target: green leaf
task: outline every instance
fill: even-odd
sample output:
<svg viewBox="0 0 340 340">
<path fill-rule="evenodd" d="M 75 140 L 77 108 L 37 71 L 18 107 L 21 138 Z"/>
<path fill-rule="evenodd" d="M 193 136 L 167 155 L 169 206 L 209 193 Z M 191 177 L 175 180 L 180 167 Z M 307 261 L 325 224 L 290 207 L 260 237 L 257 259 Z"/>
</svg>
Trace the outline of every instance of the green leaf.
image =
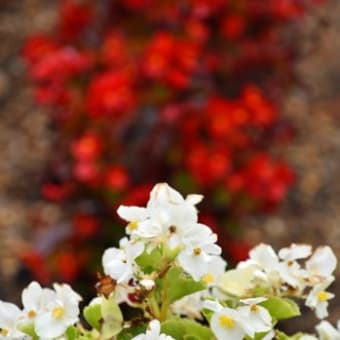
<svg viewBox="0 0 340 340">
<path fill-rule="evenodd" d="M 198 336 L 188 335 L 186 335 L 182 338 L 185 340 L 200 340 L 200 338 L 196 337 Z"/>
<path fill-rule="evenodd" d="M 101 326 L 102 313 L 101 312 L 101 305 L 99 304 L 91 304 L 93 305 L 86 306 L 83 311 L 83 314 L 85 319 L 90 325 L 91 326 L 96 329 L 99 330 Z"/>
<path fill-rule="evenodd" d="M 33 339 L 31 340 L 38 340 L 39 338 L 35 331 L 34 324 L 32 321 L 31 323 L 20 325 L 19 330 L 24 333 L 28 335 Z"/>
<path fill-rule="evenodd" d="M 147 325 L 139 325 L 139 326 L 128 328 L 123 330 L 118 334 L 117 339 L 118 340 L 129 340 L 136 336 L 145 332 L 147 327 L 145 326 Z"/>
<path fill-rule="evenodd" d="M 206 320 L 210 323 L 211 317 L 213 316 L 214 312 L 214 311 L 204 308 L 203 307 L 202 311 L 201 311 Z"/>
<path fill-rule="evenodd" d="M 293 300 L 286 298 L 282 298 L 274 296 L 269 298 L 265 301 L 260 304 L 267 309 L 271 315 L 271 316 L 277 320 L 287 319 L 290 318 L 298 316 L 301 314 L 298 306 Z"/>
<path fill-rule="evenodd" d="M 280 331 L 276 331 L 276 339 L 279 340 L 297 340 L 301 338 L 303 336 L 307 334 L 301 333 L 297 333 L 291 336 L 289 336 L 284 333 Z"/>
<path fill-rule="evenodd" d="M 179 299 L 192 293 L 206 289 L 206 284 L 202 281 L 194 281 L 192 277 L 184 272 L 180 267 L 171 267 L 160 282 L 160 290 L 166 290 L 166 303 L 170 304 Z"/>
<path fill-rule="evenodd" d="M 102 337 L 103 340 L 109 339 L 113 337 L 119 333 L 122 329 L 123 321 L 123 316 L 120 309 L 118 305 L 115 301 L 113 297 L 107 299 L 103 298 L 103 301 L 101 305 L 101 313 L 103 321 L 101 329 Z"/>
<path fill-rule="evenodd" d="M 135 259 L 136 263 L 140 266 L 144 273 L 148 274 L 151 273 L 155 271 L 160 271 L 163 267 L 164 266 L 162 254 L 161 249 L 158 247 L 154 249 L 149 253 L 145 251 L 139 256 Z"/>
<path fill-rule="evenodd" d="M 210 340 L 214 337 L 209 327 L 207 327 L 200 324 L 193 320 L 187 319 L 173 318 L 175 319 L 168 320 L 162 323 L 161 328 L 161 332 L 171 336 L 177 340 L 184 340 L 182 339 L 191 340 Z"/>
<path fill-rule="evenodd" d="M 67 340 L 73 340 L 77 339 L 78 334 L 78 330 L 73 326 L 69 326 L 71 327 L 68 327 L 65 333 L 66 337 Z"/>
</svg>

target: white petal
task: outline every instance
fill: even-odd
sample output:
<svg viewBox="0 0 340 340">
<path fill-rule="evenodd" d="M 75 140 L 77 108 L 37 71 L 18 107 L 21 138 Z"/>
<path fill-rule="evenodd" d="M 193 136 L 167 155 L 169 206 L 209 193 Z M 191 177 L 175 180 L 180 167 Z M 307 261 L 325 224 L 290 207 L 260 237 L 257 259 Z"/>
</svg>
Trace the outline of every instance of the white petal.
<svg viewBox="0 0 340 340">
<path fill-rule="evenodd" d="M 312 256 L 306 263 L 307 270 L 313 274 L 320 275 L 324 277 L 327 277 L 331 275 L 335 269 L 337 264 L 337 260 L 335 254 L 329 246 L 325 246 L 323 247 L 319 247 Z"/>
<path fill-rule="evenodd" d="M 37 316 L 35 322 L 35 330 L 38 336 L 42 338 L 52 339 L 60 336 L 64 333 L 67 328 L 67 327 L 64 323 L 57 319 L 53 318 L 50 312 L 46 312 L 48 313 L 44 313 Z"/>
<path fill-rule="evenodd" d="M 306 258 L 311 255 L 312 248 L 310 245 L 300 244 L 292 244 L 290 247 L 286 248 L 282 248 L 278 253 L 280 258 L 286 261 L 301 259 Z"/>
<path fill-rule="evenodd" d="M 132 207 L 122 205 L 117 209 L 117 214 L 123 219 L 130 222 L 135 221 L 141 221 L 145 220 L 148 216 L 148 214 L 147 209 L 140 207 L 130 206 Z"/>
<path fill-rule="evenodd" d="M 204 300 L 203 307 L 205 308 L 215 312 L 221 311 L 223 308 L 223 307 L 219 302 L 211 300 L 206 300 L 205 302 Z"/>
<path fill-rule="evenodd" d="M 195 194 L 191 194 L 187 196 L 186 197 L 185 201 L 191 205 L 196 205 L 202 201 L 204 196 L 203 195 Z"/>
<path fill-rule="evenodd" d="M 178 204 L 183 202 L 184 200 L 181 194 L 172 188 L 166 183 L 159 183 L 154 186 L 150 194 L 150 201 L 168 202 L 171 203 Z"/>
<path fill-rule="evenodd" d="M 264 244 L 260 244 L 254 248 L 249 252 L 250 259 L 254 260 L 257 263 L 266 271 L 276 269 L 278 262 L 278 258 L 272 247 L 268 245 Z"/>
<path fill-rule="evenodd" d="M 37 311 L 39 308 L 40 302 L 42 295 L 42 291 L 43 291 L 39 283 L 35 282 L 32 282 L 23 290 L 22 295 L 22 303 L 26 311 L 32 310 Z"/>
<path fill-rule="evenodd" d="M 17 320 L 21 314 L 21 310 L 15 305 L 11 303 L 0 301 L 0 328 L 3 328 L 8 329 L 13 328 Z"/>
<path fill-rule="evenodd" d="M 322 321 L 318 326 L 317 324 L 316 329 L 320 337 L 320 339 L 325 340 L 340 340 L 340 332 L 333 327 L 328 321 Z"/>
</svg>

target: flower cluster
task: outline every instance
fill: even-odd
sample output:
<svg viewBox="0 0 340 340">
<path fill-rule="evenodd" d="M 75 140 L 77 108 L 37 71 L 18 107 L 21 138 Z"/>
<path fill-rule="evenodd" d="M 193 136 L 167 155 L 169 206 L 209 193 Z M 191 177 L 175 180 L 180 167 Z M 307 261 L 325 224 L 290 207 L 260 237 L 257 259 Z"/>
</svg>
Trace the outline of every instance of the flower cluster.
<svg viewBox="0 0 340 340">
<path fill-rule="evenodd" d="M 288 142 L 294 135 L 294 128 L 280 115 L 280 102 L 284 93 L 294 81 L 293 65 L 298 53 L 299 23 L 306 11 L 319 1 L 313 0 L 178 0 L 162 2 L 151 0 L 110 0 L 97 2 L 88 0 L 62 0 L 60 6 L 59 21 L 52 34 L 40 34 L 29 38 L 23 49 L 23 54 L 34 89 L 36 101 L 51 108 L 52 121 L 56 131 L 56 142 L 42 186 L 42 195 L 46 199 L 66 206 L 70 215 L 67 232 L 60 236 L 64 249 L 58 253 L 50 246 L 48 252 L 29 251 L 22 256 L 26 264 L 47 283 L 54 279 L 74 281 L 90 260 L 89 253 L 94 253 L 92 238 L 97 237 L 104 241 L 110 234 L 101 226 L 113 224 L 112 208 L 125 203 L 144 204 L 151 185 L 165 178 L 185 192 L 194 191 L 208 193 L 209 201 L 202 207 L 203 219 L 211 221 L 216 213 L 226 222 L 215 231 L 221 236 L 226 235 L 230 224 L 236 225 L 240 214 L 271 210 L 281 203 L 294 181 L 294 171 L 278 156 L 272 156 L 272 146 Z M 231 241 L 229 234 L 221 241 L 222 248 L 237 260 L 251 246 L 243 242 Z M 65 259 L 73 259 L 72 270 L 63 264 L 71 262 Z M 117 230 L 116 242 L 121 235 Z"/>
<path fill-rule="evenodd" d="M 333 274 L 337 261 L 333 251 L 328 247 L 321 247 L 312 252 L 311 246 L 294 244 L 280 250 L 277 255 L 269 245 L 261 244 L 250 251 L 248 259 L 239 263 L 235 269 L 226 270 L 226 263 L 220 256 L 221 249 L 216 243 L 217 237 L 209 227 L 198 222 L 196 205 L 202 200 L 202 196 L 194 194 L 184 197 L 164 182 L 153 187 L 146 207 L 132 206 L 120 206 L 117 213 L 128 222 L 126 229 L 127 236 L 120 241 L 119 248 L 113 247 L 107 249 L 101 257 L 104 271 L 96 285 L 98 295 L 82 310 L 87 326 L 81 324 L 78 304 L 82 298 L 66 284 L 54 284 L 54 290 L 42 287 L 36 282 L 32 282 L 22 293 L 22 310 L 10 303 L 0 302 L 0 339 L 89 340 L 181 340 L 185 339 L 206 340 L 258 340 L 283 339 L 290 340 L 339 339 L 340 331 L 324 320 L 316 327 L 319 336 L 298 333 L 290 337 L 277 329 L 277 321 L 298 316 L 300 312 L 297 302 L 301 301 L 314 310 L 321 320 L 327 316 L 328 301 L 335 295 L 326 291 L 334 279 Z M 300 260 L 305 260 L 303 267 Z"/>
</svg>

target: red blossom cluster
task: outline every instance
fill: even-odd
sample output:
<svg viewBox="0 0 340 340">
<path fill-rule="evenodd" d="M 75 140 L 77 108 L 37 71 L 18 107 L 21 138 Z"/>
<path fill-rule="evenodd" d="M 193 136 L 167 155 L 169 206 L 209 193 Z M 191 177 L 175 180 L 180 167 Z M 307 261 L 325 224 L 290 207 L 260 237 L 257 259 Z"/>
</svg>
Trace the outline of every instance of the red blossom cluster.
<svg viewBox="0 0 340 340">
<path fill-rule="evenodd" d="M 248 242 L 232 240 L 230 229 L 241 216 L 248 213 L 269 211 L 277 206 L 285 197 L 294 180 L 294 173 L 283 160 L 273 156 L 270 151 L 275 145 L 289 141 L 294 132 L 291 126 L 280 117 L 280 101 L 284 92 L 295 81 L 293 64 L 298 54 L 298 31 L 303 15 L 318 0 L 101 0 L 62 0 L 59 21 L 54 33 L 29 37 L 23 49 L 23 56 L 27 65 L 29 75 L 35 87 L 35 96 L 38 103 L 49 106 L 57 135 L 56 142 L 42 188 L 42 195 L 46 199 L 63 205 L 70 216 L 67 232 L 56 247 L 50 247 L 47 254 L 33 252 L 22 255 L 27 265 L 36 273 L 44 273 L 44 282 L 57 278 L 73 281 L 99 259 L 100 250 L 122 235 L 121 227 L 111 227 L 118 221 L 113 211 L 120 204 L 144 204 L 152 184 L 166 180 L 183 192 L 203 192 L 207 198 L 201 209 L 203 219 L 218 232 L 225 250 L 239 261 L 247 252 Z M 213 219 L 211 215 L 218 216 L 219 224 Z"/>
</svg>

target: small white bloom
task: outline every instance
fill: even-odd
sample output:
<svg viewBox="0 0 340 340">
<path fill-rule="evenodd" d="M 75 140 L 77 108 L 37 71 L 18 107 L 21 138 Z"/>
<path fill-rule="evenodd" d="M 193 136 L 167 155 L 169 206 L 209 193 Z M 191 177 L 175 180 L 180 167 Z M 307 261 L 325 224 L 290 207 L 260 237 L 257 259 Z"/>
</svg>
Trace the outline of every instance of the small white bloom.
<svg viewBox="0 0 340 340">
<path fill-rule="evenodd" d="M 337 329 L 333 326 L 327 321 L 323 320 L 321 323 L 316 326 L 316 329 L 318 333 L 320 340 L 340 340 L 340 333 L 339 328 Z"/>
<path fill-rule="evenodd" d="M 24 308 L 24 316 L 27 321 L 34 320 L 37 315 L 42 312 L 46 311 L 47 305 L 49 302 L 54 300 L 56 295 L 55 291 L 51 289 L 47 288 L 42 288 L 39 283 L 35 282 L 31 282 L 22 292 L 22 301 Z"/>
<path fill-rule="evenodd" d="M 157 320 L 152 320 L 149 324 L 146 333 L 144 334 L 136 335 L 138 336 L 132 338 L 131 340 L 175 340 L 174 338 L 168 335 L 160 333 L 160 322 Z"/>
<path fill-rule="evenodd" d="M 255 299 L 248 299 L 241 301 L 248 304 L 246 306 L 242 306 L 237 309 L 244 317 L 247 323 L 249 330 L 247 334 L 252 337 L 254 337 L 255 333 L 264 332 L 268 332 L 272 330 L 272 319 L 268 311 L 263 307 L 256 304 L 262 302 L 264 298 L 257 298 Z"/>
<path fill-rule="evenodd" d="M 306 268 L 308 272 L 312 275 L 323 276 L 321 277 L 327 278 L 332 275 L 332 274 L 335 269 L 337 264 L 337 260 L 335 254 L 329 246 L 318 247 L 312 256 L 306 263 Z"/>
<path fill-rule="evenodd" d="M 21 317 L 22 317 L 22 311 L 15 305 L 11 303 L 0 301 L 0 339 L 14 339 L 12 340 L 31 339 L 20 331 L 19 331 L 17 327 Z"/>
<path fill-rule="evenodd" d="M 194 234 L 189 237 L 187 237 L 184 250 L 182 250 L 178 256 L 178 260 L 181 267 L 188 273 L 197 281 L 203 277 L 209 272 L 208 268 L 211 256 L 215 255 L 219 255 L 221 252 L 221 248 L 215 244 L 217 240 L 217 235 L 211 232 L 210 228 L 201 228 Z"/>
<path fill-rule="evenodd" d="M 185 200 L 181 194 L 165 183 L 161 183 L 154 186 L 150 194 L 150 198 L 146 208 L 120 206 L 118 210 L 119 216 L 129 222 L 127 229 L 127 233 L 134 237 L 139 237 L 149 239 L 154 237 L 158 241 L 163 241 L 176 232 L 187 227 L 188 225 L 197 223 L 197 210 L 195 205 L 201 201 L 202 195 L 188 195 Z"/>
<path fill-rule="evenodd" d="M 241 313 L 233 309 L 226 307 L 222 307 L 217 310 L 211 317 L 210 326 L 212 331 L 218 340 L 226 340 L 224 339 L 233 340 L 242 340 L 247 333 L 246 322 Z M 209 305 L 204 305 L 208 308 Z"/>
<path fill-rule="evenodd" d="M 285 261 L 291 261 L 299 259 L 303 259 L 306 258 L 311 255 L 312 248 L 310 245 L 300 244 L 294 244 L 294 243 L 289 246 L 291 247 L 283 248 L 281 249 L 278 254 L 281 259 Z"/>
<path fill-rule="evenodd" d="M 327 280 L 325 280 L 319 284 L 315 285 L 310 292 L 306 300 L 306 305 L 314 310 L 315 310 L 316 316 L 321 319 L 327 317 L 328 315 L 328 310 L 327 312 L 328 304 L 328 300 L 332 299 L 335 295 L 332 293 L 326 291 L 329 285 L 333 282 L 334 278 L 330 278 Z"/>
<path fill-rule="evenodd" d="M 35 325 L 35 331 L 40 338 L 47 339 L 53 339 L 63 335 L 67 328 L 79 321 L 79 307 L 78 305 L 82 298 L 78 294 L 74 292 L 70 286 L 66 284 L 58 285 L 60 284 L 54 284 L 55 293 L 56 291 L 55 299 L 49 302 L 47 306 L 47 310 L 36 316 Z"/>
<path fill-rule="evenodd" d="M 121 242 L 121 246 L 123 249 L 113 247 L 106 250 L 103 255 L 102 262 L 105 274 L 110 276 L 117 281 L 118 285 L 120 283 L 127 282 L 134 277 L 135 258 L 142 254 L 144 247 L 144 242 L 128 242 L 125 238 Z"/>
<path fill-rule="evenodd" d="M 249 258 L 267 273 L 269 273 L 277 270 L 279 262 L 279 260 L 275 252 L 271 246 L 264 244 L 259 244 L 259 245 L 252 249 L 249 253 Z"/>
</svg>

